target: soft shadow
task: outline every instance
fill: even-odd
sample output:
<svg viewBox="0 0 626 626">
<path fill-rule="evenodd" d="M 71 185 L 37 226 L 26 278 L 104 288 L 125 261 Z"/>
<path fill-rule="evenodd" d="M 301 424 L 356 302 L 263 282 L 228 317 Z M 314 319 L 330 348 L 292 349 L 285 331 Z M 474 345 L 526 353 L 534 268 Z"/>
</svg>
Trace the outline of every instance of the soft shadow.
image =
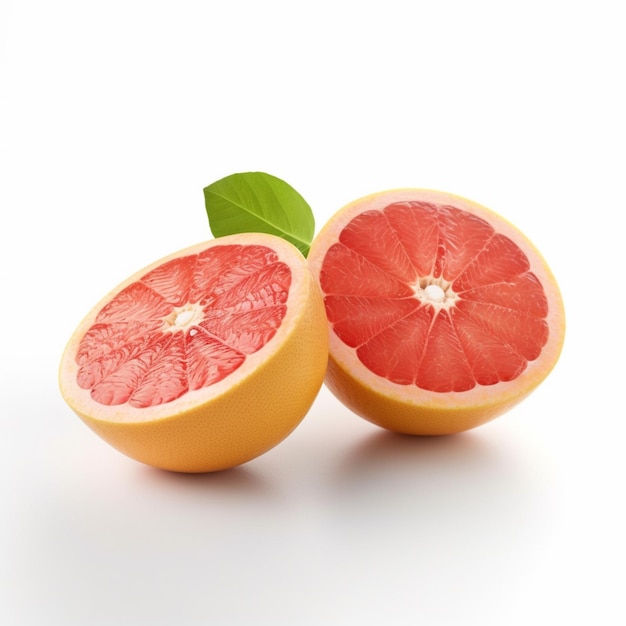
<svg viewBox="0 0 626 626">
<path fill-rule="evenodd" d="M 376 525 L 393 525 L 399 533 L 417 531 L 432 532 L 446 528 L 466 531 L 474 526 L 492 529 L 499 533 L 501 529 L 515 527 L 537 509 L 538 486 L 530 469 L 510 441 L 491 440 L 487 432 L 472 431 L 452 436 L 432 437 L 416 437 L 381 431 L 367 437 L 348 453 L 331 474 L 328 491 L 331 516 L 340 523 L 344 522 L 354 528 L 369 528 Z"/>
<path fill-rule="evenodd" d="M 248 467 L 240 466 L 220 471 L 203 473 L 178 473 L 142 465 L 138 465 L 135 469 L 135 477 L 142 488 L 148 491 L 161 490 L 165 493 L 204 499 L 208 497 L 238 499 L 274 498 L 279 497 L 279 491 L 276 485 Z"/>
<path fill-rule="evenodd" d="M 408 471 L 431 471 L 435 468 L 448 474 L 456 469 L 482 466 L 495 456 L 495 449 L 486 439 L 473 432 L 460 433 L 456 435 L 425 437 L 398 434 L 389 431 L 379 430 L 362 439 L 347 455 L 337 469 L 337 475 L 355 481 L 366 480 L 369 475 L 380 472 L 392 474 L 399 470 Z"/>
</svg>

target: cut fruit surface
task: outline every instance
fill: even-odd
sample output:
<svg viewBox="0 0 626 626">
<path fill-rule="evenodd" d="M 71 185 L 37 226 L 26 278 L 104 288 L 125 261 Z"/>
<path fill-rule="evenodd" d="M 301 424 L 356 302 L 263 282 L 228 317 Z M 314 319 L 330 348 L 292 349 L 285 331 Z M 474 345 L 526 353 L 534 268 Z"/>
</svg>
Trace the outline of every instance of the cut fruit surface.
<svg viewBox="0 0 626 626">
<path fill-rule="evenodd" d="M 361 416 L 388 429 L 415 434 L 444 434 L 466 430 L 494 418 L 527 396 L 549 373 L 558 359 L 564 338 L 564 312 L 560 291 L 545 261 L 525 236 L 500 216 L 471 201 L 445 193 L 415 189 L 401 189 L 367 196 L 341 209 L 325 226 L 314 241 L 308 261 L 321 287 L 330 326 L 330 360 L 326 382 L 335 395 Z"/>
<path fill-rule="evenodd" d="M 301 253 L 289 243 L 272 235 L 247 233 L 217 239 L 182 250 L 133 275 L 104 298 L 81 323 L 69 341 L 60 365 L 60 389 L 67 403 L 95 432 L 128 456 L 148 464 L 175 471 L 198 472 L 223 469 L 246 462 L 276 445 L 296 427 L 311 405 L 322 383 L 327 360 L 327 323 L 320 292 Z"/>
</svg>

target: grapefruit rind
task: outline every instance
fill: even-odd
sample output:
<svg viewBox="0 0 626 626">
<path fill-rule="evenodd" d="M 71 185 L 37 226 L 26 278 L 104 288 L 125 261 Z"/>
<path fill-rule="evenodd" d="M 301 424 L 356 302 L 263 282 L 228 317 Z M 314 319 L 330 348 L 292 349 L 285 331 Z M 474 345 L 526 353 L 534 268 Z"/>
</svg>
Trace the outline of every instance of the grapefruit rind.
<svg viewBox="0 0 626 626">
<path fill-rule="evenodd" d="M 163 258 L 134 274 L 104 297 L 82 321 L 70 339 L 61 360 L 59 375 L 60 390 L 67 404 L 93 431 L 119 451 L 140 462 L 167 470 L 182 472 L 205 472 L 223 470 L 246 462 L 271 449 L 291 433 L 306 415 L 323 383 L 328 357 L 327 322 L 321 294 L 301 253 L 291 244 L 276 236 L 256 233 L 243 233 L 201 243 Z M 108 406 L 93 401 L 89 389 L 82 389 L 76 382 L 78 367 L 75 357 L 81 340 L 102 308 L 113 296 L 151 270 L 175 258 L 200 252 L 212 245 L 264 245 L 274 250 L 291 269 L 292 279 L 287 302 L 287 312 L 275 335 L 258 351 L 249 355 L 238 369 L 222 380 L 212 385 L 188 392 L 178 399 L 151 407 L 137 408 L 127 405 Z"/>
<path fill-rule="evenodd" d="M 497 232 L 511 239 L 528 256 L 530 268 L 542 285 L 549 304 L 547 322 L 549 330 L 548 339 L 537 359 L 529 362 L 525 370 L 513 380 L 499 382 L 492 385 L 477 385 L 468 391 L 443 393 L 396 383 L 374 373 L 359 360 L 356 350 L 342 341 L 329 325 L 329 362 L 325 382 L 334 395 L 355 413 L 378 426 L 401 433 L 419 435 L 438 435 L 451 434 L 471 429 L 497 417 L 517 404 L 527 396 L 546 378 L 557 362 L 563 345 L 565 332 L 565 316 L 562 298 L 556 281 L 543 257 L 535 247 L 519 230 L 498 214 L 474 202 L 452 194 L 430 190 L 407 188 L 376 193 L 356 200 L 338 211 L 322 229 L 313 242 L 308 262 L 319 283 L 321 270 L 325 255 L 332 244 L 338 241 L 342 231 L 357 215 L 369 210 L 381 210 L 395 202 L 414 201 L 450 205 L 473 214 L 489 222 Z"/>
</svg>

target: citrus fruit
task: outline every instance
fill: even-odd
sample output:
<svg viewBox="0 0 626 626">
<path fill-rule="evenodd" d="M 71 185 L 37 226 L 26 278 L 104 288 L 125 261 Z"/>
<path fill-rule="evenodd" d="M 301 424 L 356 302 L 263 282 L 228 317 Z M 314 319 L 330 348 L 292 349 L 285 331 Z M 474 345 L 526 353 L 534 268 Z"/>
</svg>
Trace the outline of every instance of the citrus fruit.
<svg viewBox="0 0 626 626">
<path fill-rule="evenodd" d="M 61 392 L 66 402 L 90 428 L 117 449 L 138 461 L 164 469 L 185 472 L 215 471 L 239 465 L 267 451 L 287 436 L 304 417 L 322 385 L 328 357 L 327 323 L 321 295 L 302 254 L 289 243 L 273 235 L 248 233 L 220 238 L 179 251 L 143 269 L 119 285 L 88 314 L 70 338 L 61 360 L 59 378 Z"/>
<path fill-rule="evenodd" d="M 559 288 L 543 257 L 517 228 L 495 213 L 467 199 L 431 190 L 399 189 L 366 196 L 339 210 L 315 237 L 308 260 L 322 290 L 330 329 L 329 363 L 326 382 L 333 393 L 357 414 L 384 428 L 408 434 L 438 435 L 463 431 L 495 418 L 527 396 L 549 374 L 559 357 L 565 333 L 564 310 Z"/>
</svg>

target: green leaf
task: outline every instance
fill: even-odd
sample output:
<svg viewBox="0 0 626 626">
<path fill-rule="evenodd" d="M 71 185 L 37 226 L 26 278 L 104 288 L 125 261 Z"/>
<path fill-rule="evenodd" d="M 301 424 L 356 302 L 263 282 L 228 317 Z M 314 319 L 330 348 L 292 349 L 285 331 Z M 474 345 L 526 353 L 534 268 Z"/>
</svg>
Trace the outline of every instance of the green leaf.
<svg viewBox="0 0 626 626">
<path fill-rule="evenodd" d="M 283 180 L 263 172 L 247 172 L 234 174 L 221 179 L 204 188 L 205 203 L 211 231 L 215 237 L 246 232 L 263 232 L 280 236 L 295 245 L 306 258 L 313 238 L 315 227 L 314 218 L 311 208 L 299 193 Z"/>
</svg>

